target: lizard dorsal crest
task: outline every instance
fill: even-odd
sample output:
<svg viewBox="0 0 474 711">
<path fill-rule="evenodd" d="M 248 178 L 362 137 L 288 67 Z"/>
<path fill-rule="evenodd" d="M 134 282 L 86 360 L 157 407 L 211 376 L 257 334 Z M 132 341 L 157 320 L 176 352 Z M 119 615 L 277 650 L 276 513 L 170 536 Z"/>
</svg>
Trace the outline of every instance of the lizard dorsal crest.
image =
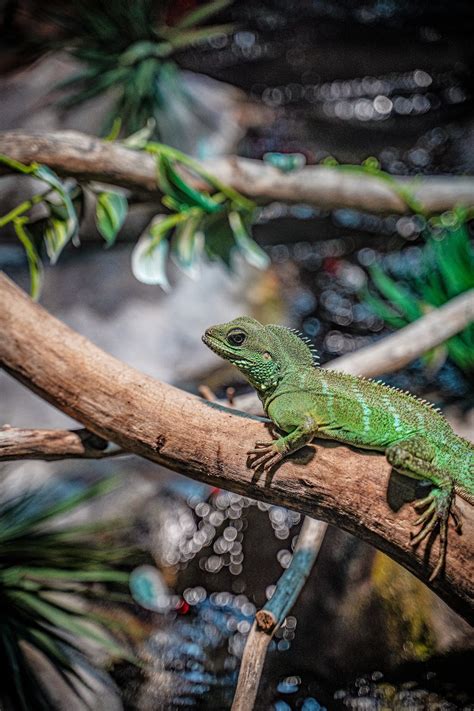
<svg viewBox="0 0 474 711">
<path fill-rule="evenodd" d="M 292 363 L 298 363 L 304 366 L 318 366 L 318 357 L 313 344 L 304 335 L 293 329 L 282 326 L 272 324 L 264 327 L 271 334 L 278 349 L 279 358 L 283 361 L 288 360 Z"/>
</svg>

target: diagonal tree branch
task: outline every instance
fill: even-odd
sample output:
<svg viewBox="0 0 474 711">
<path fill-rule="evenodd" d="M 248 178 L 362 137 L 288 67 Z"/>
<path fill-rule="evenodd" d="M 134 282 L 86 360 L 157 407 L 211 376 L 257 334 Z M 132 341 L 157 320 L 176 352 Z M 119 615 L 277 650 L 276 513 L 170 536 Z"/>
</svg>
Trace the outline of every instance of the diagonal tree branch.
<svg viewBox="0 0 474 711">
<path fill-rule="evenodd" d="M 462 330 L 474 319 L 474 290 L 470 290 L 397 332 L 367 347 L 325 363 L 325 367 L 367 377 L 395 371 Z M 96 443 L 97 438 L 86 430 L 29 430 L 13 428 L 6 426 L 0 430 L 0 462 L 22 458 L 47 460 L 83 457 L 88 458 L 101 458 L 123 453 L 118 447 L 102 440 Z M 251 414 L 263 415 L 261 403 L 255 393 L 235 397 L 233 390 L 226 401 L 220 401 L 220 404 L 234 406 L 238 409 Z M 205 385 L 200 388 L 201 396 L 210 401 L 219 402 Z"/>
<path fill-rule="evenodd" d="M 214 176 L 248 197 L 264 203 L 275 201 L 303 202 L 327 209 L 346 207 L 372 212 L 402 214 L 410 213 L 410 209 L 400 192 L 409 188 L 412 196 L 426 213 L 439 213 L 459 205 L 474 207 L 474 178 L 461 176 L 417 176 L 416 181 L 406 178 L 394 178 L 393 183 L 372 175 L 347 171 L 327 166 L 309 166 L 287 174 L 261 161 L 232 156 L 213 160 L 203 164 Z M 52 168 L 61 175 L 72 176 L 80 180 L 95 180 L 153 193 L 157 192 L 155 162 L 152 156 L 128 148 L 118 143 L 109 142 L 75 131 L 29 131 L 20 130 L 0 133 L 0 152 L 24 163 L 36 161 Z M 189 177 L 196 187 L 205 187 L 198 179 Z"/>
<path fill-rule="evenodd" d="M 408 541 L 414 512 L 403 504 L 415 496 L 413 480 L 390 475 L 390 467 L 383 456 L 325 442 L 308 448 L 284 462 L 272 476 L 262 479 L 251 473 L 246 465 L 246 454 L 255 441 L 267 437 L 265 422 L 208 402 L 146 376 L 115 359 L 57 320 L 32 301 L 5 276 L 0 274 L 0 364 L 11 374 L 48 401 L 104 439 L 113 441 L 120 447 L 204 482 L 271 503 L 278 504 L 337 525 L 380 548 L 423 580 L 427 580 L 431 567 L 424 549 L 412 551 Z M 474 519 L 472 507 L 460 501 L 465 517 L 464 536 L 451 534 L 445 574 L 428 585 L 463 616 L 474 618 L 474 590 L 472 544 L 474 537 Z"/>
</svg>

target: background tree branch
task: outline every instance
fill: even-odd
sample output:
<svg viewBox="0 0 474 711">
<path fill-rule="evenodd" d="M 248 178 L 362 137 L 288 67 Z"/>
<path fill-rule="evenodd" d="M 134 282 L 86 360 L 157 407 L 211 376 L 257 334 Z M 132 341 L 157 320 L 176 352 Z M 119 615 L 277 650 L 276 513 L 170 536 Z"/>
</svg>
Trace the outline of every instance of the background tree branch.
<svg viewBox="0 0 474 711">
<path fill-rule="evenodd" d="M 308 166 L 290 173 L 284 173 L 264 162 L 232 156 L 202 163 L 214 176 L 248 197 L 264 203 L 276 201 L 309 203 L 324 209 L 347 207 L 372 212 L 402 214 L 409 213 L 410 209 L 400 194 L 400 189 L 410 188 L 411 195 L 426 213 L 439 213 L 459 205 L 474 207 L 474 178 L 455 176 L 425 176 L 415 178 L 394 178 L 394 183 L 369 174 L 357 173 L 330 166 Z M 37 162 L 45 164 L 61 175 L 71 176 L 81 180 L 95 180 L 153 193 L 157 192 L 155 162 L 152 156 L 128 148 L 118 143 L 109 142 L 75 131 L 59 131 L 55 132 L 18 130 L 0 134 L 0 152 L 24 163 Z M 200 188 L 205 187 L 199 179 L 189 177 L 189 182 Z"/>
<path fill-rule="evenodd" d="M 21 459 L 59 460 L 71 458 L 89 458 L 96 459 L 113 456 L 124 452 L 115 445 L 110 443 L 86 429 L 71 430 L 23 429 L 6 426 L 0 428 L 0 461 L 11 461 Z"/>
<path fill-rule="evenodd" d="M 263 608 L 258 611 L 246 642 L 232 707 L 232 711 L 250 711 L 254 706 L 269 644 L 275 632 L 283 622 L 295 603 L 317 559 L 327 528 L 325 522 L 306 517 L 304 521 L 295 547 L 290 565 L 279 578 L 273 595 Z"/>
<path fill-rule="evenodd" d="M 271 477 L 259 478 L 246 467 L 247 453 L 256 440 L 268 437 L 267 422 L 206 401 L 142 374 L 107 354 L 49 314 L 4 276 L 0 274 L 0 363 L 7 371 L 45 399 L 104 439 L 113 441 L 120 447 L 206 483 L 270 503 L 281 505 L 334 524 L 358 536 L 381 549 L 423 580 L 427 580 L 432 564 L 424 547 L 413 552 L 408 542 L 413 519 L 412 507 L 402 505 L 416 496 L 415 481 L 390 474 L 390 467 L 384 457 L 370 452 L 361 452 L 329 442 L 318 442 L 317 447 L 308 447 L 285 461 Z M 474 522 L 472 507 L 459 501 L 465 516 L 464 536 L 450 535 L 445 576 L 427 584 L 461 614 L 472 619 L 474 608 L 474 587 L 472 553 Z"/>
</svg>

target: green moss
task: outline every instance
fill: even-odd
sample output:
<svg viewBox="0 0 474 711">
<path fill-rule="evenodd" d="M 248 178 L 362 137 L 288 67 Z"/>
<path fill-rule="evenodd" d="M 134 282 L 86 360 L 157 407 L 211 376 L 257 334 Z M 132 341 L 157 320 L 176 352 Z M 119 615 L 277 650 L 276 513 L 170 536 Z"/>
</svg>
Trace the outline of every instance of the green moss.
<svg viewBox="0 0 474 711">
<path fill-rule="evenodd" d="M 410 573 L 382 553 L 378 552 L 375 556 L 372 572 L 372 578 L 375 593 L 380 600 L 383 607 L 386 626 L 387 640 L 396 662 L 408 660 L 424 661 L 434 653 L 436 645 L 436 639 L 431 619 L 432 595 L 428 588 Z"/>
</svg>

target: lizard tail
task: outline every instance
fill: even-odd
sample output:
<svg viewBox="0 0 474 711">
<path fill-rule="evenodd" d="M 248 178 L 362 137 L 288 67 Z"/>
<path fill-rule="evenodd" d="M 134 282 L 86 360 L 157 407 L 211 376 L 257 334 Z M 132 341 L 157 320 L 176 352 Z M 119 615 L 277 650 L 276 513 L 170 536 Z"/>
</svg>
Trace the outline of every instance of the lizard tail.
<svg viewBox="0 0 474 711">
<path fill-rule="evenodd" d="M 474 505 L 474 494 L 472 494 L 468 492 L 463 488 L 455 484 L 454 489 L 458 496 L 467 502 L 472 505 Z"/>
</svg>

